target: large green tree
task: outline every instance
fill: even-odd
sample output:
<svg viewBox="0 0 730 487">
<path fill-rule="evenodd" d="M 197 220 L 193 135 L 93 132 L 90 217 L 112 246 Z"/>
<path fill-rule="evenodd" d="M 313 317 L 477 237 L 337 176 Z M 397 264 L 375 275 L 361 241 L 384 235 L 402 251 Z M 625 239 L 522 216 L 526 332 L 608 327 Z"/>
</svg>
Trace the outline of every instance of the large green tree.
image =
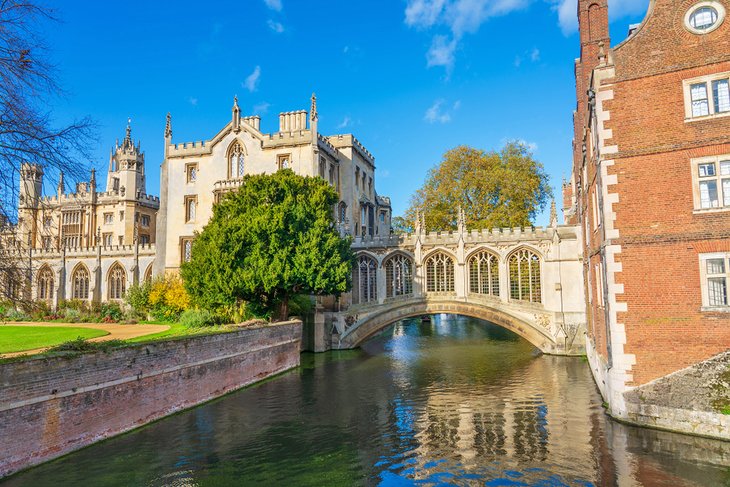
<svg viewBox="0 0 730 487">
<path fill-rule="evenodd" d="M 181 273 L 187 289 L 195 305 L 211 309 L 235 305 L 245 300 L 272 312 L 280 319 L 287 319 L 289 298 L 298 294 L 341 294 L 351 287 L 351 269 L 353 258 L 349 240 L 339 236 L 333 217 L 333 209 L 338 200 L 337 192 L 322 179 L 296 175 L 290 170 L 281 170 L 272 175 L 245 176 L 240 189 L 227 195 L 213 209 L 213 217 L 196 238 L 192 248 L 191 261 L 182 265 Z"/>
<path fill-rule="evenodd" d="M 457 229 L 458 221 L 458 207 L 464 208 L 467 228 L 491 228 L 524 226 L 532 224 L 537 213 L 543 210 L 552 195 L 548 177 L 541 163 L 537 161 L 524 143 L 513 141 L 507 143 L 500 152 L 488 152 L 466 146 L 459 146 L 446 152 L 440 164 L 431 170 L 424 184 L 412 197 L 404 218 L 415 223 L 417 211 L 423 211 L 428 229 L 441 230 Z"/>
</svg>

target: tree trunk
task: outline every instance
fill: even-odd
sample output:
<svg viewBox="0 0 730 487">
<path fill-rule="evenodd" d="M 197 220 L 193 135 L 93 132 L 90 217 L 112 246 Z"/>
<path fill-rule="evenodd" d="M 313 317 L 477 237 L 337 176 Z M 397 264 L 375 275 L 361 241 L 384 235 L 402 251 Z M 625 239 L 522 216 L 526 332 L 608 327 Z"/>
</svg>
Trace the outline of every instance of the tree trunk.
<svg viewBox="0 0 730 487">
<path fill-rule="evenodd" d="M 285 321 L 288 319 L 289 309 L 288 303 L 289 299 L 289 295 L 285 295 L 279 305 L 279 309 L 278 318 L 279 321 Z"/>
</svg>

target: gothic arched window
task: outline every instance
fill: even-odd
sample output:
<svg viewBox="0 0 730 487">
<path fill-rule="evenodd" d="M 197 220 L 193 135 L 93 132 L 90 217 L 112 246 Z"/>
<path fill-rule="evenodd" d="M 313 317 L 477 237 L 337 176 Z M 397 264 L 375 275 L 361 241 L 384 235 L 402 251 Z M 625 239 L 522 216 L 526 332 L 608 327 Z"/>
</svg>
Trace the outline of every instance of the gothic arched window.
<svg viewBox="0 0 730 487">
<path fill-rule="evenodd" d="M 479 251 L 469 259 L 470 291 L 472 293 L 483 294 L 495 296 L 499 296 L 499 279 L 498 260 L 497 256 L 487 251 Z"/>
<path fill-rule="evenodd" d="M 410 295 L 413 293 L 413 261 L 409 258 L 400 254 L 398 254 L 387 259 L 384 264 L 386 275 L 386 297 L 392 297 Z"/>
<path fill-rule="evenodd" d="M 436 252 L 427 258 L 425 263 L 426 267 L 426 287 L 427 292 L 454 292 L 454 260 L 448 255 L 442 252 Z"/>
<path fill-rule="evenodd" d="M 152 280 L 152 269 L 153 267 L 151 263 L 147 268 L 144 275 L 144 281 L 147 282 L 151 282 Z"/>
<path fill-rule="evenodd" d="M 110 300 L 119 300 L 123 298 L 126 291 L 126 272 L 122 266 L 118 263 L 115 263 L 110 270 L 108 276 L 108 296 Z"/>
<path fill-rule="evenodd" d="M 89 289 L 89 273 L 86 267 L 82 265 L 79 265 L 72 274 L 72 298 L 84 300 L 88 299 Z"/>
<path fill-rule="evenodd" d="M 54 291 L 54 272 L 47 266 L 43 266 L 38 273 L 38 279 L 37 283 L 38 287 L 38 300 L 49 301 L 53 299 Z"/>
<path fill-rule="evenodd" d="M 356 304 L 368 303 L 377 300 L 377 265 L 375 259 L 365 255 L 360 255 L 357 260 L 353 282 L 354 287 L 353 292 L 353 302 Z"/>
<path fill-rule="evenodd" d="M 338 211 L 337 218 L 339 223 L 345 223 L 346 221 L 347 204 L 344 202 L 340 202 L 338 206 Z"/>
<path fill-rule="evenodd" d="M 244 159 L 243 148 L 240 143 L 236 142 L 230 152 L 229 167 L 229 172 L 230 178 L 239 178 L 243 177 L 244 173 Z"/>
<path fill-rule="evenodd" d="M 510 299 L 518 300 L 541 303 L 541 282 L 540 259 L 536 254 L 527 249 L 519 249 L 508 257 L 508 264 L 510 287 Z"/>
</svg>

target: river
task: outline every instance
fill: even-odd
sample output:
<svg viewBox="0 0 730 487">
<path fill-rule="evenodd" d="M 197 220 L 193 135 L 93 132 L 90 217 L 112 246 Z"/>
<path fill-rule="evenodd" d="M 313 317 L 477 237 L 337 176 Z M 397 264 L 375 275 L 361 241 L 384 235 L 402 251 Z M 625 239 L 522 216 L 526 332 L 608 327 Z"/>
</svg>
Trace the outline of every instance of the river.
<svg viewBox="0 0 730 487">
<path fill-rule="evenodd" d="M 302 367 L 267 381 L 82 450 L 6 479 L 3 486 L 199 486 L 272 485 L 283 486 L 376 485 L 601 486 L 605 485 L 714 486 L 730 485 L 730 443 L 620 425 L 607 417 L 585 359 L 539 355 L 530 344 L 510 332 L 483 321 L 441 314 L 428 323 L 412 320 L 400 322 L 365 344 L 361 350 L 302 355 Z"/>
</svg>

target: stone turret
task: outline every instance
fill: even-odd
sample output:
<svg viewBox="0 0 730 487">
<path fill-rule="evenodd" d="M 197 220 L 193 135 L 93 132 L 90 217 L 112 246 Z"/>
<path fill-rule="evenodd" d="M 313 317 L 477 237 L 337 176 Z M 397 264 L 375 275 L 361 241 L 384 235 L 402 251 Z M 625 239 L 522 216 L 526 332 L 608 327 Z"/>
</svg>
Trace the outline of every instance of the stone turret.
<svg viewBox="0 0 730 487">
<path fill-rule="evenodd" d="M 125 137 L 121 145 L 117 142 L 110 155 L 109 168 L 107 179 L 107 192 L 117 192 L 128 199 L 134 199 L 138 193 L 146 194 L 146 189 L 144 165 L 144 153 L 141 152 L 140 144 L 135 145 L 131 136 L 131 120 L 128 120 Z"/>
</svg>

